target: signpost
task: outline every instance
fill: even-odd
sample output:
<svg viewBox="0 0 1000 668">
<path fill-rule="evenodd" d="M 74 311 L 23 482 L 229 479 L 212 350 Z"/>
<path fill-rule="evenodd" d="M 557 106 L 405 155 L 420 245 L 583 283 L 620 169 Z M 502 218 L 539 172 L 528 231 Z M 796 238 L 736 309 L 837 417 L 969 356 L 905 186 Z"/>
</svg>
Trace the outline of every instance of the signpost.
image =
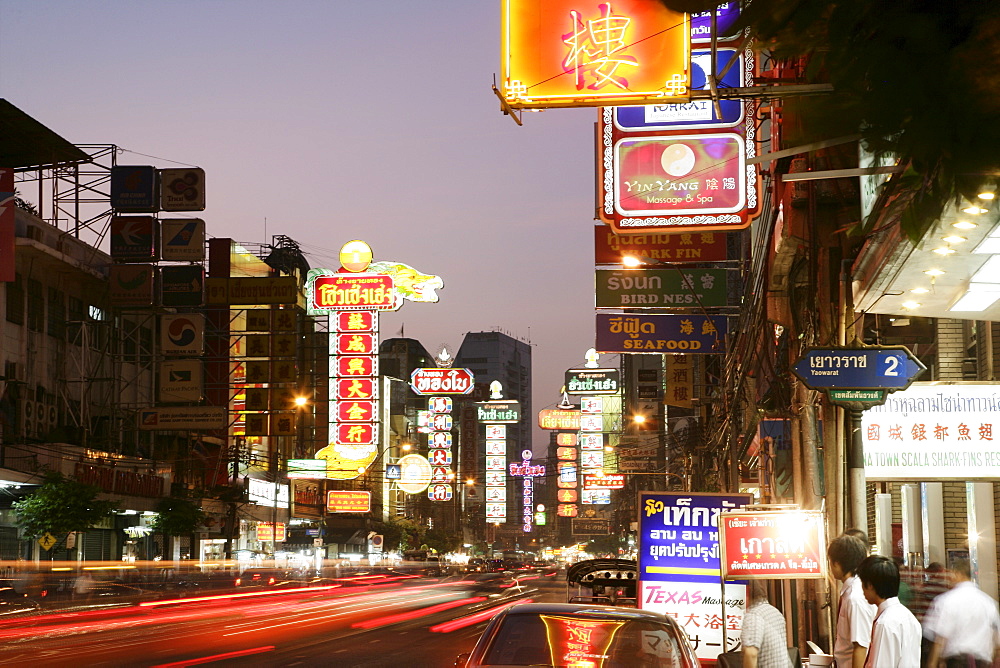
<svg viewBox="0 0 1000 668">
<path fill-rule="evenodd" d="M 904 389 L 927 368 L 904 346 L 896 347 L 811 349 L 793 365 L 793 372 L 809 387 L 816 390 L 843 389 L 863 390 L 884 389 L 892 391 Z"/>
</svg>

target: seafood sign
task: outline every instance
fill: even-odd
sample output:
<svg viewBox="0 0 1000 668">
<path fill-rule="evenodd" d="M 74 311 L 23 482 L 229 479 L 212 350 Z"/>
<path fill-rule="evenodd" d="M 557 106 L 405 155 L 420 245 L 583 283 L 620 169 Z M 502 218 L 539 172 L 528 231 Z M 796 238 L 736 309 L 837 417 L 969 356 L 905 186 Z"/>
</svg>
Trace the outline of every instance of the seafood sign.
<svg viewBox="0 0 1000 668">
<path fill-rule="evenodd" d="M 727 327 L 726 316 L 682 315 L 646 315 L 598 313 L 596 317 L 596 347 L 598 351 L 610 353 L 696 353 L 705 354 L 725 352 L 725 342 Z"/>
<path fill-rule="evenodd" d="M 824 578 L 826 564 L 823 514 L 818 512 L 792 510 L 786 511 L 735 512 L 721 514 L 719 527 L 723 554 L 722 563 L 724 577 L 728 579 L 769 578 Z"/>
</svg>

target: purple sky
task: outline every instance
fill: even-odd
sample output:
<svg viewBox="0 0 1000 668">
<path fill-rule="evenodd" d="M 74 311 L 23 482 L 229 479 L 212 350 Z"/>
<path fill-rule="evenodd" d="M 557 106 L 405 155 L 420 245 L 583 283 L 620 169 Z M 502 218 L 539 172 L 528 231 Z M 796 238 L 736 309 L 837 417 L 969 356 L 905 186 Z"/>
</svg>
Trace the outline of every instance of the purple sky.
<svg viewBox="0 0 1000 668">
<path fill-rule="evenodd" d="M 74 143 L 116 144 L 126 150 L 118 164 L 196 165 L 206 169 L 207 208 L 203 214 L 209 235 L 262 243 L 281 233 L 299 241 L 313 266 L 336 266 L 337 250 L 348 240 L 361 237 L 373 247 L 376 259 L 401 261 L 445 280 L 438 304 L 409 304 L 382 319 L 382 336 L 396 336 L 404 322 L 406 336 L 418 339 L 433 353 L 443 343 L 455 352 L 465 332 L 499 329 L 533 343 L 534 409 L 556 403 L 565 368 L 579 365 L 594 339 L 592 226 L 594 199 L 593 110 L 581 109 L 526 113 L 524 128 L 502 115 L 490 86 L 499 68 L 499 0 L 253 2 L 249 0 L 177 0 L 167 3 L 0 0 L 0 95 Z"/>
</svg>

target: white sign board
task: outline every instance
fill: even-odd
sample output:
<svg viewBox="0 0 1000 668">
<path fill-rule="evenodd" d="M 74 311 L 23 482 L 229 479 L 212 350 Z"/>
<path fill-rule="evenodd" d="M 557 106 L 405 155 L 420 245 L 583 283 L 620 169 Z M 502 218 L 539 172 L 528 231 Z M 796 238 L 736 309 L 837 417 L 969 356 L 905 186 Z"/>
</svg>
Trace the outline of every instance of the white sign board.
<svg viewBox="0 0 1000 668">
<path fill-rule="evenodd" d="M 270 507 L 285 508 L 289 508 L 289 489 L 288 485 L 276 485 L 272 482 L 256 479 L 248 479 L 248 489 L 249 501 L 257 505 Z"/>
<path fill-rule="evenodd" d="M 884 405 L 865 410 L 862 419 L 862 434 L 864 449 L 866 478 L 874 480 L 940 480 L 1000 479 L 1000 384 L 986 383 L 914 383 L 908 389 L 890 394 Z"/>
</svg>

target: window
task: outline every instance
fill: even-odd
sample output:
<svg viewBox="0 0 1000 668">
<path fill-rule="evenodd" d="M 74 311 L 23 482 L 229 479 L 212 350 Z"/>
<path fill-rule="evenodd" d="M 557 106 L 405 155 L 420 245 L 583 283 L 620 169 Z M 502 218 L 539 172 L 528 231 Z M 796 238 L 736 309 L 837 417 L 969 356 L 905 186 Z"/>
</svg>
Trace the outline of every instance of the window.
<svg viewBox="0 0 1000 668">
<path fill-rule="evenodd" d="M 75 345 L 82 345 L 81 335 L 83 322 L 85 318 L 84 302 L 80 299 L 71 295 L 68 299 L 68 318 L 67 327 L 68 341 Z"/>
<path fill-rule="evenodd" d="M 15 274 L 15 281 L 6 283 L 6 317 L 7 321 L 19 325 L 23 325 L 25 321 L 25 307 L 24 302 L 25 298 L 24 287 L 21 274 Z"/>
<path fill-rule="evenodd" d="M 66 307 L 64 294 L 58 289 L 50 287 L 48 291 L 47 334 L 60 340 L 64 340 L 66 332 Z"/>
<path fill-rule="evenodd" d="M 32 279 L 28 279 L 27 284 L 27 323 L 29 330 L 36 332 L 40 332 L 44 331 L 45 310 L 45 301 L 43 287 L 40 281 Z"/>
</svg>

